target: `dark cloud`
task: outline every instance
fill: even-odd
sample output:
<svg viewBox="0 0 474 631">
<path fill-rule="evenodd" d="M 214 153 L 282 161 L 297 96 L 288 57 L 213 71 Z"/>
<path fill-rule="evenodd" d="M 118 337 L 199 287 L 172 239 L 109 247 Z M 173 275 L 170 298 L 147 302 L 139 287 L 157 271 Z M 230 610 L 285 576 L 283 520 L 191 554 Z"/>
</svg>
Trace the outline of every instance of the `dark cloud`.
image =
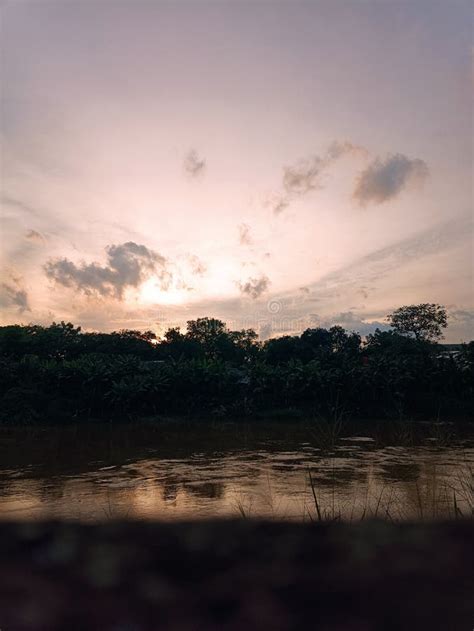
<svg viewBox="0 0 474 631">
<path fill-rule="evenodd" d="M 27 292 L 19 286 L 18 281 L 14 281 L 11 283 L 2 283 L 0 286 L 0 306 L 5 308 L 12 307 L 17 307 L 20 314 L 26 311 L 31 311 L 29 304 Z"/>
<path fill-rule="evenodd" d="M 249 225 L 244 223 L 243 223 L 238 226 L 239 233 L 239 241 L 240 245 L 251 245 L 252 243 L 251 229 Z"/>
<path fill-rule="evenodd" d="M 246 295 L 252 298 L 252 299 L 256 299 L 262 295 L 263 293 L 267 291 L 271 283 L 268 277 L 262 274 L 259 278 L 250 278 L 244 283 L 239 283 L 239 288 L 242 294 Z"/>
<path fill-rule="evenodd" d="M 379 157 L 373 160 L 359 176 L 353 195 L 354 199 L 358 201 L 361 206 L 365 206 L 370 203 L 379 204 L 386 202 L 398 196 L 401 191 L 409 185 L 422 183 L 430 173 L 425 162 L 419 159 L 410 159 L 401 153 L 388 156 L 384 161 Z"/>
<path fill-rule="evenodd" d="M 343 142 L 335 141 L 328 146 L 324 155 L 314 155 L 293 165 L 284 167 L 282 185 L 284 191 L 282 195 L 278 196 L 273 206 L 273 210 L 275 214 L 279 214 L 287 208 L 293 199 L 303 196 L 314 190 L 322 188 L 322 176 L 326 169 L 343 156 L 347 154 L 366 154 L 366 150 L 363 148 L 346 141 Z"/>
<path fill-rule="evenodd" d="M 205 160 L 201 158 L 198 154 L 196 150 L 192 149 L 187 155 L 184 160 L 184 169 L 186 173 L 192 177 L 195 177 L 199 175 L 204 171 L 206 164 Z"/>
<path fill-rule="evenodd" d="M 119 245 L 112 245 L 106 248 L 107 258 L 107 264 L 103 266 L 96 263 L 82 263 L 78 265 L 65 258 L 48 261 L 44 267 L 47 276 L 61 285 L 78 289 L 87 295 L 97 294 L 103 296 L 109 296 L 119 299 L 123 297 L 124 290 L 130 287 L 137 287 L 150 276 L 155 275 L 159 278 L 161 288 L 165 290 L 169 288 L 172 278 L 165 258 L 147 247 L 130 241 Z"/>
</svg>

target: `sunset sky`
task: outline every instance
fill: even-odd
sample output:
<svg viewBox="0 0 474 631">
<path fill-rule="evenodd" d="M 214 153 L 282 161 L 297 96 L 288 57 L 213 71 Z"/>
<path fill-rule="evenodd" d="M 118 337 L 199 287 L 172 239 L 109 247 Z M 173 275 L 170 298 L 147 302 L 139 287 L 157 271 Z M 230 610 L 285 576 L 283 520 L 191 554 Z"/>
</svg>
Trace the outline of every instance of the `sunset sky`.
<svg viewBox="0 0 474 631">
<path fill-rule="evenodd" d="M 150 2 L 110 0 L 61 2 L 8 0 L 1 7 L 1 251 L 3 275 L 0 291 L 1 324 L 68 320 L 88 330 L 151 329 L 158 333 L 199 316 L 221 317 L 233 328 L 253 327 L 264 337 L 337 323 L 365 334 L 384 324 L 385 315 L 402 304 L 437 302 L 447 305 L 450 315 L 447 342 L 474 338 L 472 150 L 472 2 L 446 1 L 292 1 Z"/>
</svg>

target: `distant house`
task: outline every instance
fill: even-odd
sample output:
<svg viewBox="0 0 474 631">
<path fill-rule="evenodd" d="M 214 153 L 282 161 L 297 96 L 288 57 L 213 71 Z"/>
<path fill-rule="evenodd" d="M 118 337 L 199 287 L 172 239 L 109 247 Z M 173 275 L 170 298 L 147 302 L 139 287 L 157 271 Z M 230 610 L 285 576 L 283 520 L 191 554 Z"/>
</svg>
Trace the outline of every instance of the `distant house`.
<svg viewBox="0 0 474 631">
<path fill-rule="evenodd" d="M 460 354 L 462 350 L 462 344 L 446 344 L 438 343 L 438 358 L 445 357 L 452 357 L 453 359 L 457 358 Z"/>
</svg>

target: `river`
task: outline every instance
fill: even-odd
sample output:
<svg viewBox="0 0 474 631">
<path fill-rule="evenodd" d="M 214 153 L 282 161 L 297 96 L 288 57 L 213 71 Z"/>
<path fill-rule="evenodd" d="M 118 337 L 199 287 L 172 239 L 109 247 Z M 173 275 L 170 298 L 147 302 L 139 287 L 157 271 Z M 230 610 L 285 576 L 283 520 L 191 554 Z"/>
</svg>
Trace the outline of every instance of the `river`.
<svg viewBox="0 0 474 631">
<path fill-rule="evenodd" d="M 375 517 L 391 520 L 421 519 L 428 520 L 472 515 L 473 504 L 474 432 L 451 425 L 424 425 L 405 423 L 371 423 L 339 426 L 314 421 L 242 422 L 230 423 L 218 420 L 210 422 L 154 422 L 70 425 L 49 427 L 4 427 L 0 429 L 0 519 L 31 519 L 62 518 L 92 521 L 127 517 L 145 519 L 175 520 L 217 517 L 257 517 L 308 520 L 336 519 L 353 520 Z"/>
</svg>

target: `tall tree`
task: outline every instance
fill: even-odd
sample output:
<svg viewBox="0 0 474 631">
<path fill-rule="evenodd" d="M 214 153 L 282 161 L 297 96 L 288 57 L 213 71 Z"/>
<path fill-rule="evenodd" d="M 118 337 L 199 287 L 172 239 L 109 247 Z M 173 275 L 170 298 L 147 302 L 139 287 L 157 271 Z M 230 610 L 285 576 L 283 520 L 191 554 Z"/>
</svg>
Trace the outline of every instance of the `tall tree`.
<svg viewBox="0 0 474 631">
<path fill-rule="evenodd" d="M 447 326 L 447 312 L 444 306 L 433 303 L 423 303 L 416 305 L 402 306 L 387 316 L 390 325 L 398 334 L 409 336 L 413 336 L 416 340 L 435 341 L 443 337 L 443 331 Z"/>
</svg>

